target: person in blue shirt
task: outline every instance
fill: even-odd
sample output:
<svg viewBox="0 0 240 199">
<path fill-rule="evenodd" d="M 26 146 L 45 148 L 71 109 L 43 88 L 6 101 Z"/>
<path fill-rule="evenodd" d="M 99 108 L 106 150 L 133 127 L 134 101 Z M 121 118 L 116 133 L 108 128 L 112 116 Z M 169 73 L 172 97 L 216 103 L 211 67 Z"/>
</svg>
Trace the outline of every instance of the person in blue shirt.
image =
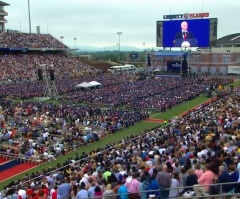
<svg viewBox="0 0 240 199">
<path fill-rule="evenodd" d="M 160 196 L 160 187 L 156 179 L 156 177 L 157 176 L 153 175 L 150 180 L 149 184 L 149 188 L 148 189 L 153 191 L 149 191 L 148 194 L 151 195 L 155 195 L 156 198 L 159 198 Z M 154 191 L 155 190 L 157 191 Z"/>
<path fill-rule="evenodd" d="M 126 186 L 121 182 L 122 184 L 119 188 L 117 194 L 118 194 L 117 199 L 128 199 L 128 191 Z"/>
<path fill-rule="evenodd" d="M 63 179 L 62 181 L 61 179 L 61 183 L 59 187 L 58 188 L 58 193 L 60 197 L 60 199 L 65 199 L 69 197 L 71 188 L 70 184 L 68 183 Z"/>
<path fill-rule="evenodd" d="M 88 192 L 85 188 L 85 183 L 83 182 L 81 182 L 80 186 L 80 190 L 77 194 L 77 198 L 82 199 L 87 199 L 88 197 Z"/>
<path fill-rule="evenodd" d="M 149 189 L 149 182 L 147 180 L 146 176 L 142 176 L 140 184 L 140 199 L 147 199 L 148 197 L 148 193 L 147 192 Z"/>
<path fill-rule="evenodd" d="M 235 165 L 229 165 L 229 171 L 230 177 L 232 182 L 238 182 L 239 176 L 239 171 L 237 170 Z M 239 193 L 240 191 L 240 187 L 239 183 L 234 184 L 232 185 L 235 189 L 236 191 L 235 192 Z"/>
</svg>

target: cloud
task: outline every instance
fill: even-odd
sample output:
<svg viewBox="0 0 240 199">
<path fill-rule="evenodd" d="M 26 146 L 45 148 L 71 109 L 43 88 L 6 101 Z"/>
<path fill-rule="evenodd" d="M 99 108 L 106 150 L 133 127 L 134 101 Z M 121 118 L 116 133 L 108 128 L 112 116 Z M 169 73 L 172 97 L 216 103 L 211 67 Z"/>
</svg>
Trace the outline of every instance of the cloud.
<svg viewBox="0 0 240 199">
<path fill-rule="evenodd" d="M 31 10 L 32 31 L 36 33 L 36 26 L 40 25 L 42 34 L 49 32 L 59 39 L 62 34 L 64 37 L 64 42 L 68 45 L 73 46 L 73 37 L 77 37 L 77 42 L 84 45 L 99 46 L 115 45 L 118 41 L 118 36 L 116 32 L 120 31 L 124 33 L 121 37 L 121 42 L 126 45 L 133 45 L 141 48 L 144 41 L 148 46 L 155 47 L 156 31 L 156 21 L 161 20 L 164 14 L 176 14 L 202 12 L 210 12 L 210 17 L 215 17 L 219 18 L 218 35 L 221 36 L 237 32 L 240 24 L 238 17 L 238 9 L 240 6 L 240 0 L 223 1 L 217 0 L 166 0 L 119 0 L 121 1 L 113 0 L 43 0 L 39 1 L 35 0 L 30 0 Z M 28 21 L 28 13 L 27 0 L 4 0 L 11 5 L 4 9 L 10 14 L 6 17 L 8 21 L 7 28 L 19 30 L 21 25 L 21 31 L 25 32 L 29 32 Z M 229 11 L 227 15 L 225 14 L 227 11 Z"/>
</svg>

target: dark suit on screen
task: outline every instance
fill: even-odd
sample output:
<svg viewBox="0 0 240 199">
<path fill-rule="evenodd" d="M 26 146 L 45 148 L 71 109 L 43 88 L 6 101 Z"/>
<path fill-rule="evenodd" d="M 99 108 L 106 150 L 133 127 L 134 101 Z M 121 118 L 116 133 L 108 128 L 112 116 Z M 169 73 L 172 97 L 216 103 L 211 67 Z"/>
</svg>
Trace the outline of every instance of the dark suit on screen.
<svg viewBox="0 0 240 199">
<path fill-rule="evenodd" d="M 188 31 L 184 33 L 181 31 L 177 32 L 175 35 L 175 39 L 193 39 L 196 37 L 194 37 L 193 33 Z M 185 38 L 184 36 L 185 34 Z"/>
</svg>

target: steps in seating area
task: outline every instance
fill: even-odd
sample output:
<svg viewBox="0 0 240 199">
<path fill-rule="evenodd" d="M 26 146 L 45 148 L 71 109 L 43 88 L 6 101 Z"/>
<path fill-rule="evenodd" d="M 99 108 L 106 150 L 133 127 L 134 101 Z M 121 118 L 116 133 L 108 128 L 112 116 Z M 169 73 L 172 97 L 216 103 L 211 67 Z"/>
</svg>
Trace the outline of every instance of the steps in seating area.
<svg viewBox="0 0 240 199">
<path fill-rule="evenodd" d="M 2 172 L 13 167 L 17 166 L 21 164 L 22 163 L 17 160 L 18 159 L 13 159 L 15 160 L 8 161 L 4 164 L 1 164 L 0 167 L 0 172 Z"/>
<path fill-rule="evenodd" d="M 0 158 L 0 165 L 5 163 L 6 162 L 10 161 L 9 160 L 5 158 L 1 157 Z"/>
</svg>

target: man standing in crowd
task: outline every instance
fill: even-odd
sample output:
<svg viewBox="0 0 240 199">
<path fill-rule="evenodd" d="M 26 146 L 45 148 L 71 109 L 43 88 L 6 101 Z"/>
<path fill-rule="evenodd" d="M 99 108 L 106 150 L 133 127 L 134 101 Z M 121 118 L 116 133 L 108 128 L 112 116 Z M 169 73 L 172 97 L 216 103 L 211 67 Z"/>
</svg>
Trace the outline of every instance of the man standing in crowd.
<svg viewBox="0 0 240 199">
<path fill-rule="evenodd" d="M 70 184 L 65 181 L 65 180 L 64 178 L 61 182 L 61 183 L 58 189 L 58 193 L 60 197 L 60 199 L 66 199 L 68 198 L 70 194 L 71 188 Z"/>
<path fill-rule="evenodd" d="M 171 183 L 172 181 L 171 176 L 168 172 L 167 173 L 168 169 L 167 165 L 163 165 L 162 171 L 160 172 L 158 172 L 157 177 L 156 179 L 160 187 L 160 197 L 161 199 L 165 199 L 169 197 L 169 192 L 170 192 L 169 188 L 171 187 Z"/>
</svg>

